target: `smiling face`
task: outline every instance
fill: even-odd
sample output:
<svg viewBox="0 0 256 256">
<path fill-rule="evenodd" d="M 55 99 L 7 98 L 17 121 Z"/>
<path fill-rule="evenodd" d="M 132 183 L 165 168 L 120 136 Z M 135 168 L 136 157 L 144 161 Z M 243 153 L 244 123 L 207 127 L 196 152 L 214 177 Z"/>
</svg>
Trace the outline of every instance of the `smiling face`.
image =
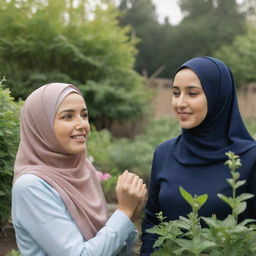
<svg viewBox="0 0 256 256">
<path fill-rule="evenodd" d="M 54 121 L 54 131 L 57 139 L 59 143 L 66 152 L 70 154 L 76 154 L 81 152 L 85 150 L 85 146 L 86 138 L 89 133 L 90 129 L 88 118 L 88 112 L 83 98 L 77 93 L 71 93 L 67 95 L 58 107 Z"/>
<path fill-rule="evenodd" d="M 181 127 L 185 129 L 189 129 L 193 128 L 197 126 L 205 119 L 207 112 L 207 100 L 204 92 L 202 88 L 201 83 L 198 77 L 191 69 L 186 68 L 180 70 L 176 75 L 173 82 L 173 88 L 172 105 L 177 117 Z"/>
</svg>

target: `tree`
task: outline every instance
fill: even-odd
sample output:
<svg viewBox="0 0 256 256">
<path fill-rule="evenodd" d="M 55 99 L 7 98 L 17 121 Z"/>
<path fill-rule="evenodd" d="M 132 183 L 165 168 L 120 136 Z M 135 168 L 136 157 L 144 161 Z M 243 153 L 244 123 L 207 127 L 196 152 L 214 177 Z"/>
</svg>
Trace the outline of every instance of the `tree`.
<svg viewBox="0 0 256 256">
<path fill-rule="evenodd" d="M 231 45 L 227 45 L 222 47 L 216 52 L 216 56 L 221 59 L 230 66 L 235 77 L 237 82 L 238 86 L 243 86 L 248 83 L 256 81 L 256 72 L 255 74 L 256 66 L 256 39 L 255 35 L 256 31 L 255 27 L 249 27 L 247 34 L 237 37 Z"/>
<path fill-rule="evenodd" d="M 168 71 L 167 75 L 174 74 L 175 70 L 184 62 L 192 57 L 206 55 L 214 55 L 217 49 L 224 45 L 232 43 L 236 36 L 244 33 L 245 29 L 244 15 L 238 11 L 238 6 L 234 0 L 200 0 L 196 1 L 188 0 L 180 0 L 179 4 L 183 13 L 185 13 L 185 16 L 181 23 L 169 30 L 167 49 L 163 55 L 166 57 L 162 60 L 166 66 L 165 72 Z"/>
<path fill-rule="evenodd" d="M 136 70 L 141 73 L 146 70 L 149 75 L 153 73 L 160 65 L 156 58 L 156 54 L 160 49 L 159 38 L 161 27 L 162 26 L 158 23 L 154 5 L 152 4 L 151 0 L 121 0 L 119 7 L 122 13 L 120 20 L 121 25 L 125 26 L 129 24 L 132 28 L 132 37 L 136 36 L 140 40 L 137 46 L 138 52 L 136 63 Z"/>
<path fill-rule="evenodd" d="M 212 1 L 206 0 L 199 0 L 195 1 L 187 0 L 179 0 L 178 3 L 182 12 L 184 13 L 187 18 L 191 19 L 198 18 L 198 16 L 207 14 L 208 12 L 212 10 L 213 6 L 212 3 L 213 5 Z"/>
<path fill-rule="evenodd" d="M 205 55 L 213 55 L 217 49 L 224 45 L 232 43 L 235 37 L 245 33 L 245 14 L 239 10 L 239 5 L 233 0 L 179 0 L 179 4 L 182 11 L 185 16 L 179 25 L 173 26 L 166 20 L 165 24 L 159 24 L 156 19 L 155 10 L 150 0 L 122 0 L 119 8 L 125 11 L 120 24 L 130 24 L 141 41 L 138 45 L 138 49 L 139 53 L 136 62 L 136 68 L 140 73 L 145 68 L 150 75 L 161 66 L 166 66 L 160 76 L 168 77 L 172 76 L 178 66 L 188 59 L 196 56 Z"/>
<path fill-rule="evenodd" d="M 41 1 L 37 0 L 10 1 L 0 0 L 0 61 L 1 73 L 7 76 L 9 86 L 15 98 L 24 98 L 33 90 L 43 84 L 55 81 L 73 83 L 85 91 L 91 89 L 92 81 L 97 90 L 102 89 L 101 106 L 91 112 L 91 119 L 100 124 L 99 117 L 108 120 L 128 120 L 139 116 L 143 111 L 143 107 L 147 99 L 146 92 L 142 89 L 143 85 L 142 80 L 137 73 L 133 71 L 136 51 L 135 42 L 127 36 L 128 28 L 123 28 L 119 26 L 117 21 L 118 13 L 111 1 L 105 0 L 99 0 L 97 4 L 91 0 L 66 1 L 56 0 Z M 117 104 L 122 104 L 122 111 L 112 102 L 104 92 L 111 89 L 106 87 L 112 87 L 113 97 L 119 97 L 120 89 L 128 97 L 132 98 L 135 112 L 127 111 L 130 107 L 130 102 L 120 100 Z M 94 106 L 95 94 L 90 94 L 90 97 L 85 96 L 89 110 Z M 118 113 L 111 114 L 103 110 L 108 105 L 112 113 L 118 108 Z"/>
</svg>

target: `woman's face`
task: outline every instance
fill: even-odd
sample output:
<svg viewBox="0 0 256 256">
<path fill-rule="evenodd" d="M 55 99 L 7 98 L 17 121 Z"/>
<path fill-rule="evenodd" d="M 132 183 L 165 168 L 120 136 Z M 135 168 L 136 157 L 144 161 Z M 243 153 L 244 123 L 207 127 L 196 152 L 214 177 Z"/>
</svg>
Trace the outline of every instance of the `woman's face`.
<svg viewBox="0 0 256 256">
<path fill-rule="evenodd" d="M 174 78 L 172 91 L 173 91 L 172 101 L 172 105 L 175 112 L 181 127 L 185 129 L 189 129 L 193 128 L 197 126 L 205 119 L 207 112 L 207 100 L 204 92 L 202 88 L 201 83 L 198 77 L 191 69 L 186 68 L 179 71 Z"/>
<path fill-rule="evenodd" d="M 85 146 L 86 138 L 89 133 L 90 129 L 88 118 L 88 112 L 83 98 L 77 93 L 71 93 L 66 96 L 59 106 L 54 120 L 54 131 L 58 141 L 62 147 L 67 153 L 72 154 L 76 154 L 81 152 L 85 150 Z"/>
</svg>

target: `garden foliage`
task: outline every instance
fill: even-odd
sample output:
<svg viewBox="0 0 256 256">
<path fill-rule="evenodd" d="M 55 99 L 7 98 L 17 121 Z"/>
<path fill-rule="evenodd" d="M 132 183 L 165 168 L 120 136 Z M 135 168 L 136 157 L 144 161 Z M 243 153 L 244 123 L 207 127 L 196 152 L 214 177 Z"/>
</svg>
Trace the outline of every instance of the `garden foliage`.
<svg viewBox="0 0 256 256">
<path fill-rule="evenodd" d="M 109 0 L 81 0 L 61 1 L 51 0 L 47 1 L 29 0 L 16 0 L 12 1 L 0 0 L 0 61 L 1 73 L 6 76 L 8 80 L 7 84 L 16 99 L 20 98 L 24 99 L 35 89 L 44 84 L 51 82 L 63 82 L 75 84 L 83 91 L 90 114 L 90 119 L 99 129 L 110 128 L 113 120 L 131 120 L 142 115 L 144 106 L 148 99 L 148 93 L 143 86 L 143 80 L 133 69 L 136 51 L 135 47 L 136 41 L 129 38 L 127 34 L 129 30 L 127 27 L 120 27 L 117 20 L 119 14 L 115 6 Z"/>
<path fill-rule="evenodd" d="M 180 187 L 180 191 L 181 195 L 187 202 L 191 206 L 192 210 L 186 217 L 181 217 L 177 220 L 166 222 L 164 220 L 165 218 L 161 212 L 157 214 L 160 224 L 146 231 L 159 235 L 159 237 L 153 247 L 160 247 L 152 254 L 156 256 L 170 256 L 174 255 L 179 256 L 205 255 L 218 256 L 249 256 L 256 255 L 256 229 L 255 220 L 247 219 L 239 223 L 238 220 L 238 215 L 242 213 L 246 208 L 246 200 L 250 199 L 254 195 L 246 193 L 240 195 L 236 195 L 236 190 L 241 186 L 245 184 L 245 180 L 239 180 L 240 174 L 236 170 L 241 166 L 240 157 L 231 152 L 226 153 L 229 159 L 224 163 L 228 165 L 231 171 L 231 177 L 227 181 L 233 190 L 232 197 L 227 197 L 222 194 L 218 194 L 218 197 L 230 206 L 232 210 L 232 214 L 228 215 L 224 220 L 218 220 L 215 216 L 209 217 L 198 217 L 198 211 L 207 200 L 207 194 L 192 197 L 186 190 Z M 202 220 L 207 224 L 208 228 L 202 228 L 200 222 Z"/>
<path fill-rule="evenodd" d="M 146 181 L 148 178 L 150 173 L 152 157 L 156 146 L 162 142 L 178 135 L 179 131 L 179 126 L 175 119 L 162 119 L 160 120 L 156 120 L 149 122 L 142 134 L 136 136 L 132 139 L 125 139 L 127 138 L 118 139 L 114 138 L 109 131 L 106 130 L 96 131 L 93 127 L 88 139 L 87 144 L 88 154 L 92 156 L 95 161 L 94 163 L 99 170 L 105 172 L 109 172 L 112 174 L 119 174 L 127 169 L 136 173 L 143 177 Z"/>
<path fill-rule="evenodd" d="M 123 13 L 120 23 L 125 25 L 130 24 L 133 30 L 132 36 L 137 35 L 140 40 L 137 47 L 139 51 L 137 57 L 135 69 L 141 72 L 145 69 L 151 77 L 155 71 L 161 67 L 165 67 L 161 74 L 161 77 L 169 77 L 173 75 L 178 67 L 187 60 L 193 57 L 198 56 L 207 55 L 214 56 L 215 51 L 224 45 L 230 45 L 236 36 L 244 34 L 245 30 L 245 20 L 244 13 L 240 11 L 238 1 L 230 0 L 181 0 L 177 1 L 181 11 L 183 18 L 179 24 L 171 25 L 167 17 L 162 25 L 157 22 L 157 11 L 152 0 L 120 0 L 119 8 Z M 242 63 L 238 60 L 237 65 Z M 246 1 L 242 1 L 244 6 Z M 184 37 L 190 41 L 184 40 Z"/>
<path fill-rule="evenodd" d="M 240 35 L 236 37 L 232 44 L 227 45 L 222 47 L 218 49 L 215 55 L 224 61 L 227 65 L 231 67 L 233 73 L 239 86 L 250 83 L 256 81 L 256 76 L 255 72 L 256 64 L 256 39 L 255 35 L 256 31 L 255 25 L 253 26 L 247 26 L 247 33 L 244 35 Z"/>
<path fill-rule="evenodd" d="M 22 255 L 18 252 L 20 251 L 15 250 L 11 250 L 6 256 L 20 256 Z"/>
<path fill-rule="evenodd" d="M 8 220 L 10 216 L 11 194 L 11 189 L 13 172 L 13 168 L 14 160 L 16 153 L 19 141 L 19 117 L 20 103 L 16 103 L 10 95 L 9 89 L 4 89 L 2 85 L 4 78 L 0 83 L 0 204 L 1 208 L 0 213 L 0 226 L 4 224 Z"/>
</svg>

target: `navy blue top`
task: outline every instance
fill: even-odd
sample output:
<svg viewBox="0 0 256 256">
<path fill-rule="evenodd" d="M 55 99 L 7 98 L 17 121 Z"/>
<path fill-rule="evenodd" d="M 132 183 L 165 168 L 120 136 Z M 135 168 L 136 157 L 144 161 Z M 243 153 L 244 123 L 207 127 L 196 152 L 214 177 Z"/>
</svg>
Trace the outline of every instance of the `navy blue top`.
<svg viewBox="0 0 256 256">
<path fill-rule="evenodd" d="M 228 67 L 222 62 L 217 59 L 209 57 L 199 57 L 191 60 L 183 64 L 178 70 L 186 67 L 191 69 L 196 73 L 200 80 L 207 99 L 208 107 L 208 111 L 206 117 L 201 124 L 194 128 L 190 129 L 183 129 L 180 135 L 173 139 L 167 141 L 158 146 L 155 152 L 152 165 L 152 170 L 149 189 L 149 198 L 145 210 L 145 218 L 142 225 L 142 241 L 141 256 L 150 255 L 156 236 L 148 233 L 145 230 L 158 223 L 155 214 L 162 211 L 167 221 L 177 219 L 181 216 L 186 216 L 192 209 L 181 196 L 179 192 L 179 186 L 181 186 L 190 193 L 194 195 L 208 194 L 208 199 L 204 206 L 199 210 L 199 215 L 207 217 L 214 214 L 220 219 L 224 219 L 227 215 L 231 213 L 231 208 L 217 197 L 217 193 L 221 193 L 231 197 L 233 191 L 226 181 L 230 176 L 230 171 L 224 163 L 227 159 L 225 152 L 232 151 L 240 156 L 242 165 L 239 170 L 242 179 L 246 179 L 247 183 L 239 189 L 238 194 L 245 192 L 256 194 L 256 143 L 249 134 L 241 118 L 237 102 L 233 77 Z M 247 218 L 255 218 L 256 214 L 256 201 L 254 198 L 248 201 L 248 206 L 245 212 L 240 216 L 240 220 Z"/>
</svg>

